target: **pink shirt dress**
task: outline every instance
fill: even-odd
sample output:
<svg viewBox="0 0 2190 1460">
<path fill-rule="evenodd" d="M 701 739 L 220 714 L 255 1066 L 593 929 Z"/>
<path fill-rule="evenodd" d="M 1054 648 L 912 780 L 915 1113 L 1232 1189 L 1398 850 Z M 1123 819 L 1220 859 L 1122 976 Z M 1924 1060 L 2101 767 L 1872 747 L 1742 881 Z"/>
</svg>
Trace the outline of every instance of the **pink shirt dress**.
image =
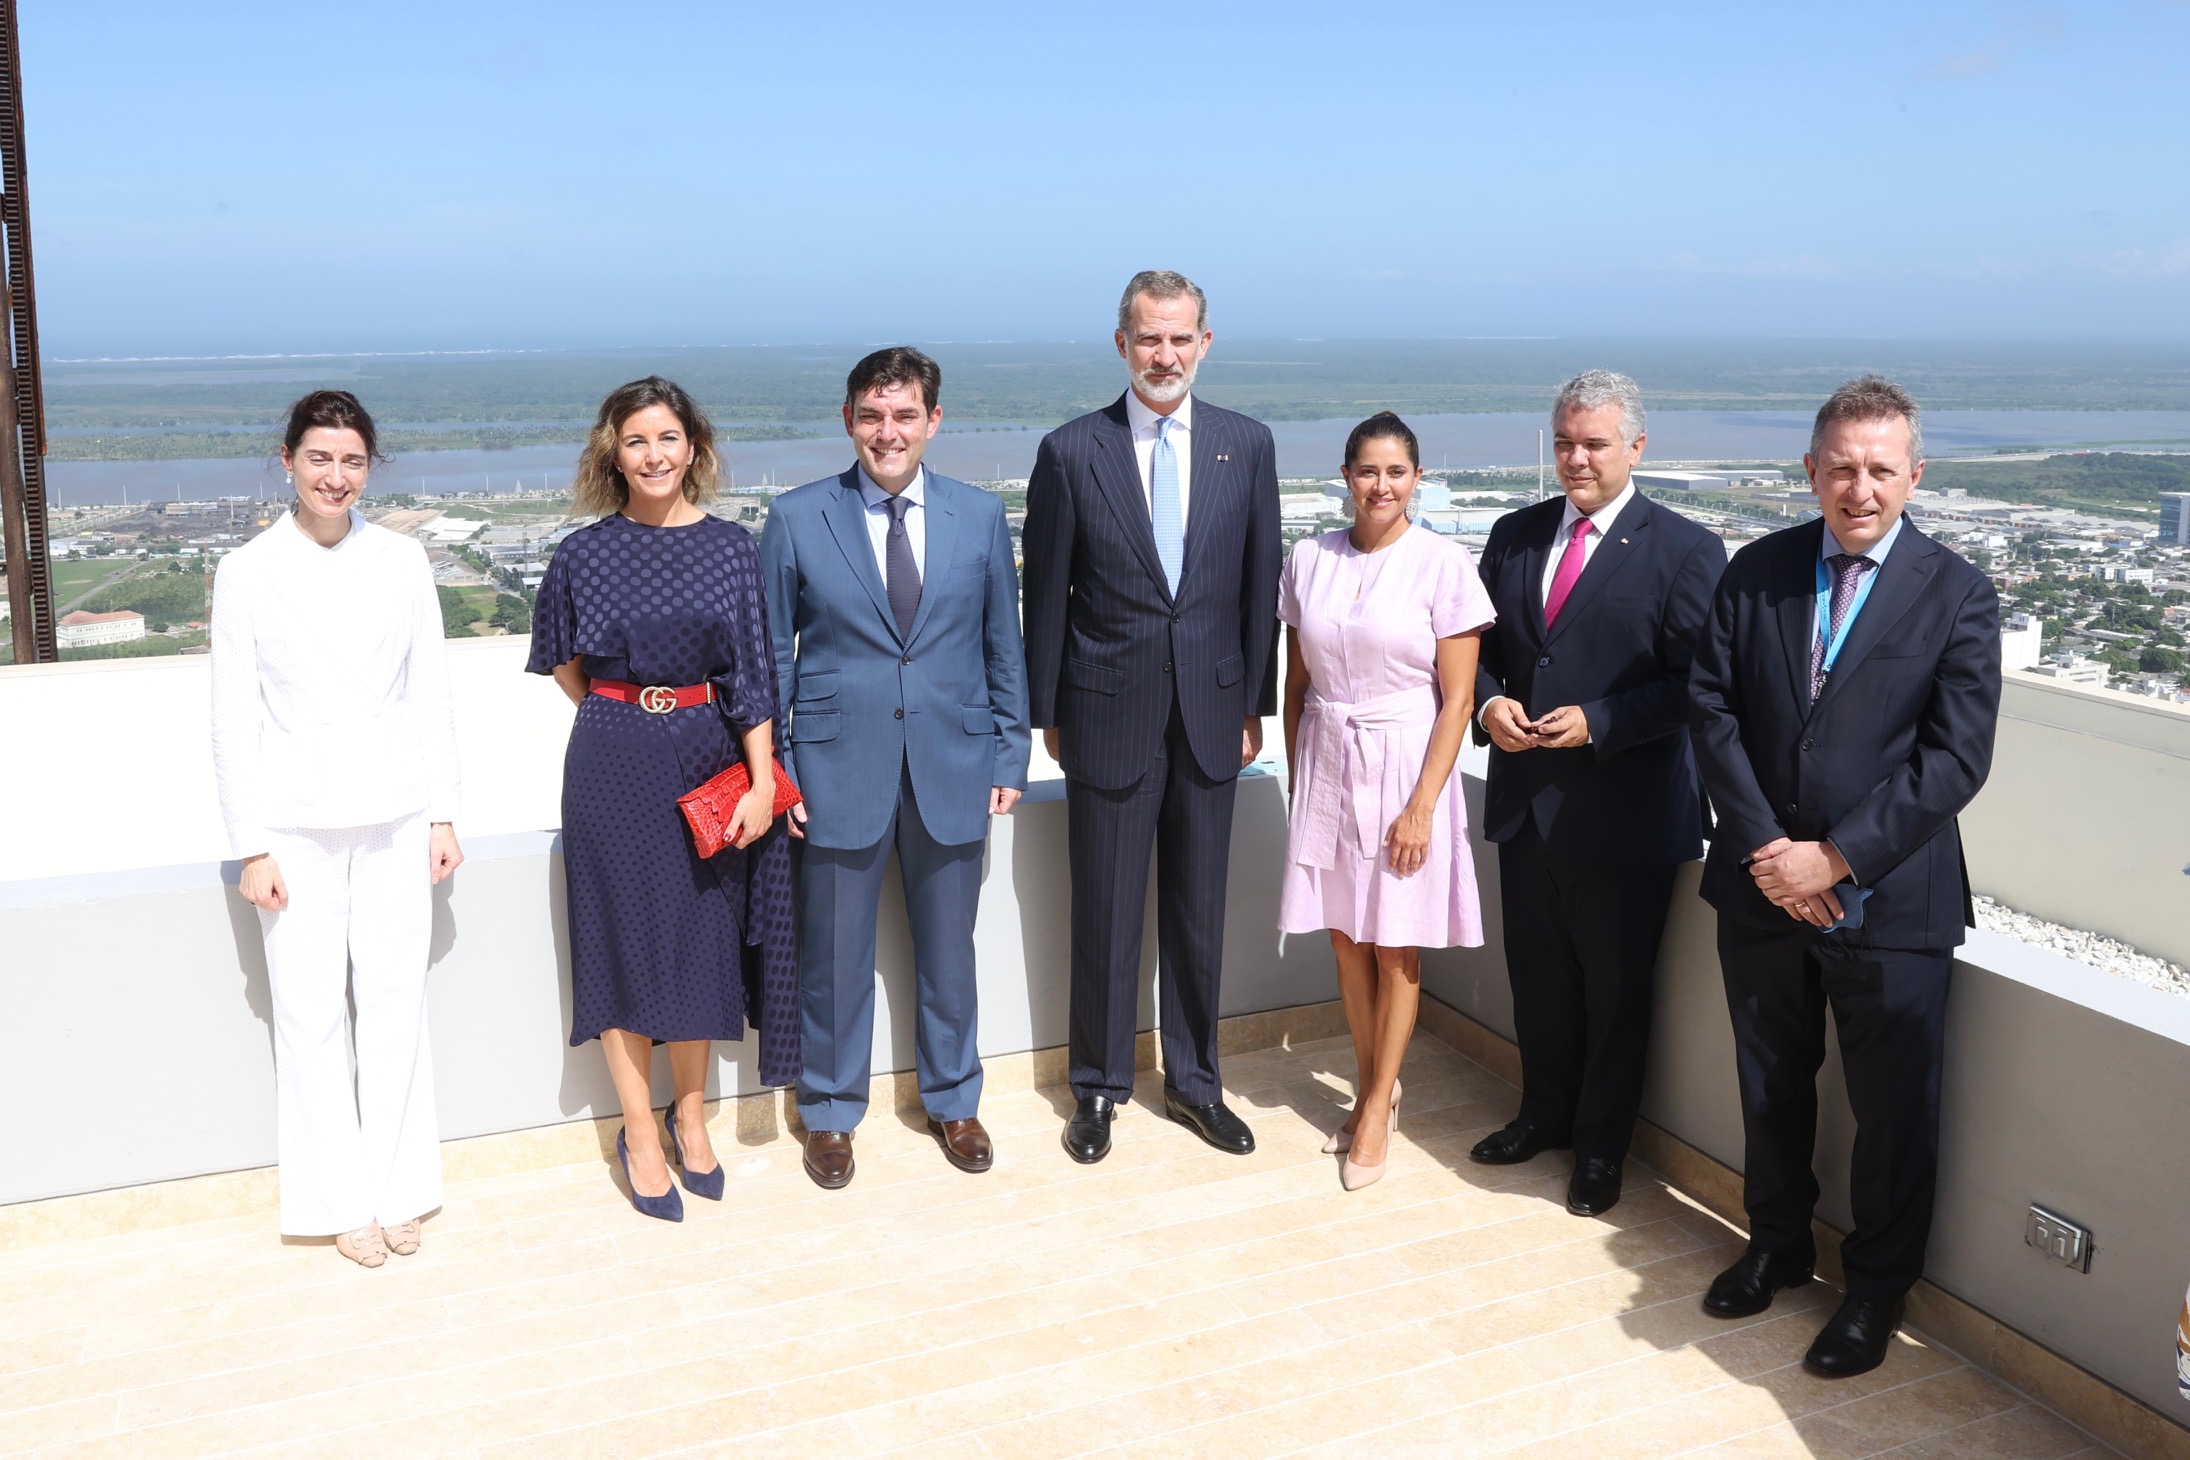
<svg viewBox="0 0 2190 1460">
<path fill-rule="evenodd" d="M 1389 871 L 1383 839 L 1419 782 L 1440 702 L 1435 666 L 1437 640 L 1490 626 L 1496 615 L 1469 553 L 1460 545 L 1417 525 L 1376 554 L 1361 553 L 1344 529 L 1299 541 L 1281 578 L 1277 613 L 1298 638 L 1311 685 L 1297 735 L 1280 926 L 1287 934 L 1333 929 L 1358 942 L 1431 948 L 1481 946 L 1483 939 L 1462 778 L 1456 763 L 1436 806 L 1425 863 L 1408 877 Z"/>
</svg>

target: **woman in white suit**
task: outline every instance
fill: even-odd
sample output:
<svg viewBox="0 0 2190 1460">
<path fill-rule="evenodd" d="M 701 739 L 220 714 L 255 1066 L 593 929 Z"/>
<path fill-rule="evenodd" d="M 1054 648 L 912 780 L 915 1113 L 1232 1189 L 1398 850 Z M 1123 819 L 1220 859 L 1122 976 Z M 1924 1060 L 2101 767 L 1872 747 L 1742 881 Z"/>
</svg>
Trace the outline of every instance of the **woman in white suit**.
<svg viewBox="0 0 2190 1460">
<path fill-rule="evenodd" d="M 369 1268 L 418 1250 L 419 1218 L 441 1205 L 440 1163 L 425 1001 L 433 886 L 463 860 L 453 831 L 459 777 L 437 592 L 419 544 L 366 522 L 355 509 L 377 454 L 373 421 L 350 393 L 317 390 L 293 406 L 280 455 L 297 497 L 290 513 L 220 564 L 212 612 L 213 746 L 218 790 L 245 898 L 259 909 L 271 984 L 277 1070 L 281 1224 L 284 1235 L 333 1236 L 342 1255 Z"/>
</svg>

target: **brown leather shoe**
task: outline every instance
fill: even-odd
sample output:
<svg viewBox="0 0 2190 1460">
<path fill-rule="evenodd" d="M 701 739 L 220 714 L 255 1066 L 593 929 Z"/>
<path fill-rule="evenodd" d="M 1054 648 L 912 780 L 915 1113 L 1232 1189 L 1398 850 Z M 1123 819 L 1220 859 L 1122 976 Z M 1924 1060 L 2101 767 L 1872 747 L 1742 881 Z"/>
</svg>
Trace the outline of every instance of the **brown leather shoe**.
<svg viewBox="0 0 2190 1460">
<path fill-rule="evenodd" d="M 945 1122 L 931 1116 L 927 1120 L 927 1128 L 936 1138 L 949 1162 L 962 1171 L 977 1173 L 988 1171 L 994 1161 L 990 1138 L 977 1117 Z"/>
<path fill-rule="evenodd" d="M 826 1189 L 838 1189 L 847 1185 L 854 1175 L 854 1167 L 851 1132 L 809 1131 L 805 1139 L 803 1166 L 816 1184 Z"/>
</svg>

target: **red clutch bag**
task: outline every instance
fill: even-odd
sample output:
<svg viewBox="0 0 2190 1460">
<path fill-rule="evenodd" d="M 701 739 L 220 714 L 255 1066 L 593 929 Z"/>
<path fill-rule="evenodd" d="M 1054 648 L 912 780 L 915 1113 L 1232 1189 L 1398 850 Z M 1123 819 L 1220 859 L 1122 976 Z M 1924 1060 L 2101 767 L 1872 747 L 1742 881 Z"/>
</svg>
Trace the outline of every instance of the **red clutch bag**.
<svg viewBox="0 0 2190 1460">
<path fill-rule="evenodd" d="M 677 799 L 692 832 L 696 848 L 701 857 L 712 857 L 729 845 L 728 829 L 737 805 L 752 787 L 747 767 L 741 761 Z M 778 760 L 774 764 L 775 797 L 771 817 L 780 817 L 804 799 Z"/>
</svg>

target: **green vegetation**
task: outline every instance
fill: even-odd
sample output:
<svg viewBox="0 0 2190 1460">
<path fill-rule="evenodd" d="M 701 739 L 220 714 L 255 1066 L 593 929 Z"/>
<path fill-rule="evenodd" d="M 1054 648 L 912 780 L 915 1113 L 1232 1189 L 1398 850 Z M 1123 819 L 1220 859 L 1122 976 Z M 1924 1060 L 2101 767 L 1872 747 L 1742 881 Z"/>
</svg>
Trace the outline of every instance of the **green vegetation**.
<svg viewBox="0 0 2190 1460">
<path fill-rule="evenodd" d="M 499 629 L 514 635 L 531 632 L 531 609 L 524 596 L 486 586 L 455 587 L 441 584 L 437 590 L 447 637 L 463 637 L 479 635 L 490 629 Z"/>
<path fill-rule="evenodd" d="M 68 559 L 50 564 L 50 575 L 53 600 L 61 614 L 79 606 L 78 601 L 107 580 L 129 570 L 130 564 L 109 559 L 97 560 Z"/>
<path fill-rule="evenodd" d="M 1694 507 L 1752 520 L 1768 530 L 1789 526 L 1813 509 L 1807 505 L 1781 512 L 1782 503 L 1761 501 L 1740 493 L 1643 488 L 1643 495 L 1652 500 L 1664 502 L 1677 509 Z"/>
<path fill-rule="evenodd" d="M 1939 460 L 1927 464 L 1923 485 L 1930 490 L 1965 489 L 1972 495 L 2019 503 L 2067 508 L 2107 516 L 2150 519 L 2156 514 L 2161 492 L 2190 491 L 2190 455 L 2154 455 L 2123 452 L 2094 452 L 2053 455 L 2037 461 Z"/>
<path fill-rule="evenodd" d="M 149 622 L 185 623 L 206 618 L 206 584 L 195 564 L 177 562 L 173 566 L 186 569 L 178 573 L 166 567 L 143 566 L 85 598 L 77 607 L 96 613 L 130 610 L 143 614 Z"/>
<path fill-rule="evenodd" d="M 505 592 L 497 594 L 489 620 L 490 624 L 502 628 L 511 634 L 527 634 L 531 632 L 532 620 L 531 608 L 521 596 Z"/>
<path fill-rule="evenodd" d="M 497 593 L 493 588 L 484 586 L 456 587 L 441 584 L 437 589 L 447 637 L 469 637 L 477 631 L 474 626 L 490 618 Z"/>
</svg>

